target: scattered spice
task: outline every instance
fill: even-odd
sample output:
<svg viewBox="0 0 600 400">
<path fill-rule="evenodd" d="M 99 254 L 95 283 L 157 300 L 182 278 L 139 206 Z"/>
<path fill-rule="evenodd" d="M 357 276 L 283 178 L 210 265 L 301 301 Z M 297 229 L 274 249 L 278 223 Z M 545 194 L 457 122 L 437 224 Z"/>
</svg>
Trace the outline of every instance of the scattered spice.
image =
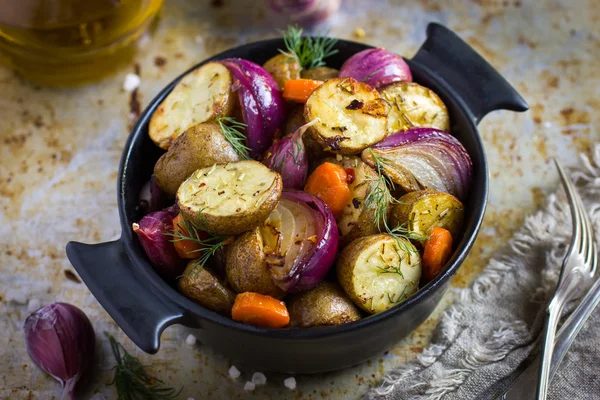
<svg viewBox="0 0 600 400">
<path fill-rule="evenodd" d="M 337 151 L 341 150 L 340 142 L 341 142 L 350 138 L 348 138 L 340 135 L 338 135 L 331 138 L 329 138 L 325 139 L 325 143 L 327 147 L 328 147 L 332 150 L 337 150 Z"/>
<path fill-rule="evenodd" d="M 364 105 L 365 104 L 361 101 L 357 99 L 354 99 L 347 107 L 346 105 L 346 109 L 351 110 L 355 110 L 362 109 Z"/>
<path fill-rule="evenodd" d="M 81 283 L 81 281 L 80 279 L 75 273 L 68 269 L 66 269 L 65 271 L 64 269 L 64 274 L 67 279 L 76 283 Z"/>
<path fill-rule="evenodd" d="M 161 56 L 156 56 L 154 59 L 154 65 L 158 67 L 162 67 L 163 66 L 167 63 L 167 59 Z"/>
</svg>

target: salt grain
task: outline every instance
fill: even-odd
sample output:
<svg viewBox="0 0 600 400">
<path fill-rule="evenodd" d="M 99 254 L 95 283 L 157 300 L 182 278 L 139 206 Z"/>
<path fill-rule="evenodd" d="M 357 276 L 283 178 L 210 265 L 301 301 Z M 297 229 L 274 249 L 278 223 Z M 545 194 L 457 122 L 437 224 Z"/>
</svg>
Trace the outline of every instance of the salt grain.
<svg viewBox="0 0 600 400">
<path fill-rule="evenodd" d="M 232 365 L 229 370 L 229 376 L 233 379 L 234 379 L 238 378 L 241 374 L 241 372 L 233 365 Z"/>
<path fill-rule="evenodd" d="M 34 298 L 29 300 L 27 308 L 28 308 L 28 311 L 32 313 L 36 311 L 41 308 L 41 303 L 39 299 Z"/>
<path fill-rule="evenodd" d="M 187 400 L 196 400 L 192 397 L 188 397 Z"/>
<path fill-rule="evenodd" d="M 195 345 L 197 339 L 191 334 L 189 334 L 186 339 L 186 344 L 190 345 L 191 346 Z"/>
<path fill-rule="evenodd" d="M 262 385 L 266 384 L 267 380 L 266 376 L 262 373 L 261 372 L 257 372 L 255 373 L 254 373 L 251 379 L 252 382 L 257 385 Z"/>
<path fill-rule="evenodd" d="M 284 380 L 284 386 L 289 389 L 291 390 L 295 390 L 296 388 L 296 381 L 294 377 L 289 377 Z"/>
<path fill-rule="evenodd" d="M 247 391 L 252 391 L 254 390 L 256 386 L 253 382 L 247 381 L 244 386 L 244 390 Z"/>
<path fill-rule="evenodd" d="M 127 74 L 123 83 L 123 89 L 128 92 L 130 92 L 136 89 L 140 86 L 141 81 L 140 77 L 136 74 L 128 73 L 130 74 Z"/>
</svg>

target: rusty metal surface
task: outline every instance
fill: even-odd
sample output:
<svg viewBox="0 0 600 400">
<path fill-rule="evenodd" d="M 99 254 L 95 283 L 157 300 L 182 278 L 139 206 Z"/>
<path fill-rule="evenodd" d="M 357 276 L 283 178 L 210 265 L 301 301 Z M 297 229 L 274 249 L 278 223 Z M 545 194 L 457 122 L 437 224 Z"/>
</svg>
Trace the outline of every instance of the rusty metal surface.
<svg viewBox="0 0 600 400">
<path fill-rule="evenodd" d="M 142 41 L 134 64 L 91 86 L 69 89 L 49 89 L 26 83 L 6 69 L 0 68 L 0 346 L 0 399 L 59 399 L 61 393 L 53 379 L 38 370 L 26 354 L 21 329 L 30 302 L 45 304 L 59 300 L 79 305 L 92 320 L 99 339 L 96 362 L 83 399 L 97 392 L 116 399 L 114 388 L 105 386 L 111 379 L 112 356 L 101 332 L 107 330 L 113 333 L 158 376 L 165 381 L 184 388 L 180 398 L 333 399 L 358 398 L 386 372 L 418 355 L 430 338 L 436 319 L 453 296 L 450 290 L 443 303 L 419 329 L 385 353 L 357 367 L 320 376 L 297 376 L 298 388 L 291 392 L 282 385 L 285 376 L 268 374 L 268 383 L 249 394 L 242 388 L 254 371 L 242 370 L 242 377 L 232 381 L 228 376 L 229 362 L 198 343 L 192 348 L 184 342 L 189 331 L 177 326 L 164 331 L 160 353 L 152 357 L 139 352 L 124 336 L 74 273 L 63 252 L 66 241 L 99 242 L 117 238 L 120 234 L 116 202 L 117 169 L 122 148 L 139 107 L 144 107 L 165 83 L 196 62 L 235 45 L 274 36 L 263 7 L 244 1 L 225 0 L 221 2 L 168 0 L 154 32 Z M 558 180 L 549 159 L 556 155 L 567 165 L 575 163 L 578 153 L 589 151 L 592 142 L 599 140 L 600 34 L 597 22 L 600 18 L 600 3 L 594 0 L 501 1 L 497 0 L 420 0 L 370 1 L 346 0 L 330 25 L 332 35 L 383 46 L 410 58 L 425 38 L 425 25 L 432 20 L 447 24 L 493 64 L 527 98 L 532 110 L 525 114 L 495 112 L 479 125 L 488 155 L 491 173 L 491 197 L 482 232 L 469 258 L 452 282 L 454 287 L 466 287 L 481 270 L 493 251 L 502 245 L 518 227 L 525 216 L 541 204 L 544 193 L 554 188 Z M 135 71 L 138 67 L 142 81 L 135 97 L 122 90 L 124 76 Z M 352 34 L 356 28 L 363 28 L 367 36 L 358 40 Z"/>
</svg>

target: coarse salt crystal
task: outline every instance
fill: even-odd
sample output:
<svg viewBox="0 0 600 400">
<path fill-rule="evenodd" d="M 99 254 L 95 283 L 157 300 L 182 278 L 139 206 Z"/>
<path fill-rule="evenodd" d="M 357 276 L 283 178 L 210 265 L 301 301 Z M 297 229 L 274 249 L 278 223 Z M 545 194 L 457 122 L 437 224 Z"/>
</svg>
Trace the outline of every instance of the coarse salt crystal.
<svg viewBox="0 0 600 400">
<path fill-rule="evenodd" d="M 244 390 L 247 391 L 252 391 L 254 390 L 256 386 L 255 383 L 251 382 L 252 381 L 247 381 L 244 386 Z"/>
<path fill-rule="evenodd" d="M 266 384 L 267 380 L 266 376 L 263 373 L 259 372 L 255 372 L 252 377 L 251 380 L 254 384 L 258 385 L 262 385 Z"/>
<path fill-rule="evenodd" d="M 192 346 L 196 344 L 196 337 L 191 334 L 189 334 L 185 340 L 188 345 Z"/>
<path fill-rule="evenodd" d="M 289 377 L 284 380 L 284 386 L 289 389 L 291 390 L 295 390 L 296 386 L 296 381 L 294 377 Z"/>
<path fill-rule="evenodd" d="M 241 372 L 233 365 L 232 365 L 229 370 L 229 376 L 233 379 L 234 379 L 238 378 L 241 374 Z"/>
<path fill-rule="evenodd" d="M 187 400 L 196 400 L 192 397 L 188 397 Z"/>
<path fill-rule="evenodd" d="M 127 74 L 123 83 L 123 89 L 128 92 L 130 92 L 136 89 L 140 86 L 141 81 L 140 77 L 136 74 L 128 73 L 130 74 Z"/>
<path fill-rule="evenodd" d="M 41 304 L 40 300 L 36 299 L 37 298 L 33 298 L 29 300 L 27 308 L 28 308 L 28 311 L 33 313 L 34 312 L 41 308 Z"/>
</svg>

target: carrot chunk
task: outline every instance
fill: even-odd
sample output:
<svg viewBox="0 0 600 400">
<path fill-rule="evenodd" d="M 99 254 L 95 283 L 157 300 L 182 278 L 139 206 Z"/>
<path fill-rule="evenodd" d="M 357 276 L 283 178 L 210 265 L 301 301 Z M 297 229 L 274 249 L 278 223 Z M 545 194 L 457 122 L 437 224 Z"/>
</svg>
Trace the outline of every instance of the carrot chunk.
<svg viewBox="0 0 600 400">
<path fill-rule="evenodd" d="M 232 318 L 235 320 L 258 326 L 273 328 L 282 328 L 288 325 L 290 321 L 289 314 L 285 303 L 270 296 L 252 292 L 245 292 L 237 295 L 232 310 Z"/>
<path fill-rule="evenodd" d="M 316 88 L 322 85 L 325 82 L 321 81 L 308 79 L 297 79 L 295 80 L 287 80 L 284 85 L 283 96 L 286 100 L 292 101 L 300 103 L 305 103 Z"/>
<path fill-rule="evenodd" d="M 447 230 L 436 226 L 432 231 L 430 237 L 426 242 L 424 247 L 424 251 L 422 259 L 423 271 L 423 278 L 428 281 L 436 277 L 440 272 L 452 255 L 452 234 Z"/>
<path fill-rule="evenodd" d="M 316 168 L 308 178 L 305 187 L 305 191 L 318 197 L 324 201 L 337 219 L 350 199 L 350 192 L 348 184 L 348 178 L 347 173 L 341 166 L 329 162 L 325 162 Z"/>
</svg>

